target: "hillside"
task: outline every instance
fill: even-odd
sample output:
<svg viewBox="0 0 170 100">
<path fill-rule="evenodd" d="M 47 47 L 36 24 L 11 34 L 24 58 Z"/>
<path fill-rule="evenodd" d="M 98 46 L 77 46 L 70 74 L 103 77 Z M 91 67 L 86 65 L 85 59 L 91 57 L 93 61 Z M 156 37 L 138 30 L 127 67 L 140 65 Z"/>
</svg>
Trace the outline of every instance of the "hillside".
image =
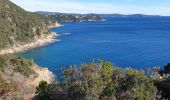
<svg viewBox="0 0 170 100">
<path fill-rule="evenodd" d="M 0 51 L 5 48 L 16 47 L 19 45 L 24 45 L 24 44 L 32 42 L 32 41 L 40 38 L 45 37 L 50 34 L 50 32 L 47 26 L 55 21 L 45 16 L 36 14 L 29 12 L 28 12 L 14 4 L 8 0 L 0 0 Z"/>
<path fill-rule="evenodd" d="M 26 97 L 26 98 L 33 97 L 33 96 L 35 92 L 35 88 L 41 80 L 45 80 L 49 83 L 53 82 L 54 78 L 54 75 L 47 69 L 39 67 L 32 59 L 26 59 L 9 55 L 3 55 L 9 53 L 20 52 L 24 50 L 27 50 L 33 47 L 40 46 L 44 44 L 52 42 L 54 40 L 55 34 L 51 34 L 49 27 L 56 26 L 58 24 L 54 24 L 54 20 L 48 17 L 42 15 L 34 14 L 30 12 L 28 12 L 14 4 L 8 0 L 0 0 L 0 100 L 21 100 Z"/>
<path fill-rule="evenodd" d="M 0 56 L 0 100 L 20 100 L 24 98 L 25 96 L 29 95 L 34 95 L 35 91 L 35 87 L 38 85 L 41 80 L 45 80 L 49 83 L 53 82 L 54 80 L 54 75 L 49 70 L 41 68 L 37 65 L 36 65 L 32 59 L 30 59 L 18 58 L 11 55 L 7 55 L 5 56 Z M 31 97 L 33 96 L 29 96 Z"/>
</svg>

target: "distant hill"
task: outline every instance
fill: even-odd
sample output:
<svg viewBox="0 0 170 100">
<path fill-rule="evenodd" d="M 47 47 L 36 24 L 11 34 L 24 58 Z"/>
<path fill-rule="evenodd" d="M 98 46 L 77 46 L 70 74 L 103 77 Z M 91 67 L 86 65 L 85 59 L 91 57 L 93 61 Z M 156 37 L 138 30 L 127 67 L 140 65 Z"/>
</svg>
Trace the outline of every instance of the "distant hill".
<svg viewBox="0 0 170 100">
<path fill-rule="evenodd" d="M 127 15 L 121 14 L 98 14 L 99 16 L 104 17 L 162 17 L 159 15 L 151 15 L 137 14 L 131 14 Z"/>
<path fill-rule="evenodd" d="M 57 21 L 64 22 L 74 22 L 89 21 L 96 21 L 101 20 L 105 17 L 128 17 L 135 18 L 139 17 L 137 18 L 142 17 L 162 17 L 164 16 L 157 15 L 153 15 L 137 14 L 127 14 L 129 15 L 121 14 L 86 14 L 70 13 L 66 13 L 54 12 L 42 11 L 39 11 L 35 12 L 35 13 L 48 16 L 49 17 L 56 18 Z"/>
<path fill-rule="evenodd" d="M 92 21 L 97 21 L 101 20 L 101 17 L 96 14 L 82 14 L 70 13 L 66 13 L 52 12 L 41 11 L 38 11 L 34 13 L 45 15 L 49 17 L 54 18 L 58 21 L 61 22 L 77 22 Z"/>
<path fill-rule="evenodd" d="M 53 20 L 45 16 L 29 12 L 26 11 L 8 0 L 0 0 L 0 50 L 4 48 L 6 48 L 20 44 L 21 45 L 25 43 L 28 43 L 32 41 L 35 37 L 39 37 L 45 34 L 49 34 L 50 33 L 47 27 L 47 24 L 51 23 L 55 20 Z"/>
</svg>

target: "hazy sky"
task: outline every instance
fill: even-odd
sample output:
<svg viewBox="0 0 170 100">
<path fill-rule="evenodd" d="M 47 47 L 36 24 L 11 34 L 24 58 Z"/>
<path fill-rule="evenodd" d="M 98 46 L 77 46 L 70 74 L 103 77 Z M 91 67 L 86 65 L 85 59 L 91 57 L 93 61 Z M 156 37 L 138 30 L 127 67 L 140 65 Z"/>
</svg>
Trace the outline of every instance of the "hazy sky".
<svg viewBox="0 0 170 100">
<path fill-rule="evenodd" d="M 50 11 L 55 12 L 74 13 L 113 13 L 130 14 L 134 14 L 138 13 L 143 14 L 162 15 L 166 15 L 170 16 L 170 0 L 10 0 L 20 6 L 26 10 L 31 11 Z"/>
</svg>

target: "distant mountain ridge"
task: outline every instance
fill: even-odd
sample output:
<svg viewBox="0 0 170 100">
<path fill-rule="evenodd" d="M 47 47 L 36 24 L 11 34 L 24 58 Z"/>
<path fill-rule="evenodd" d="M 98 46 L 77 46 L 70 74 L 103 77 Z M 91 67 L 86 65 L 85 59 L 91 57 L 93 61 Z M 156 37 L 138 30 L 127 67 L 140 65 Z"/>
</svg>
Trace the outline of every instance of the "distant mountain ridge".
<svg viewBox="0 0 170 100">
<path fill-rule="evenodd" d="M 48 16 L 54 18 L 58 21 L 63 22 L 76 22 L 91 21 L 98 21 L 104 19 L 104 17 L 127 17 L 134 18 L 149 17 L 166 17 L 168 16 L 154 15 L 138 14 L 99 14 L 91 13 L 87 14 L 71 13 L 64 13 L 56 12 L 40 11 L 35 11 L 37 12 L 33 12 L 35 13 Z"/>
<path fill-rule="evenodd" d="M 128 15 L 122 14 L 98 14 L 99 16 L 104 17 L 163 17 L 159 15 L 152 15 L 138 14 L 126 14 Z"/>
</svg>

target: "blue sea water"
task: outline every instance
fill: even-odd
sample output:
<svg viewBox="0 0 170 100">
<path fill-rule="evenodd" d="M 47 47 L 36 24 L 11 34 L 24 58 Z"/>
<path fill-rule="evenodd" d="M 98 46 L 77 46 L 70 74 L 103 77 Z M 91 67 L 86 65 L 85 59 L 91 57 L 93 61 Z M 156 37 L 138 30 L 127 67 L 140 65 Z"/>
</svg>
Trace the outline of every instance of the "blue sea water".
<svg viewBox="0 0 170 100">
<path fill-rule="evenodd" d="M 88 22 L 74 22 L 68 23 L 70 22 L 61 23 L 65 26 L 58 28 L 54 28 L 50 30 L 56 32 L 61 35 L 57 39 L 61 40 L 60 41 L 46 46 L 34 49 L 24 53 L 17 54 L 17 56 L 20 56 L 28 58 L 32 58 L 41 66 L 45 66 L 52 70 L 56 75 L 60 75 L 61 71 L 60 72 L 60 67 L 65 66 L 67 67 L 74 64 L 87 63 L 92 59 L 96 60 L 100 58 L 107 61 L 111 61 L 114 65 L 124 67 L 130 67 L 138 69 L 146 69 L 149 67 L 162 66 L 170 62 L 170 17 L 141 17 L 137 18 L 127 17 L 107 17 L 106 21 Z"/>
</svg>

